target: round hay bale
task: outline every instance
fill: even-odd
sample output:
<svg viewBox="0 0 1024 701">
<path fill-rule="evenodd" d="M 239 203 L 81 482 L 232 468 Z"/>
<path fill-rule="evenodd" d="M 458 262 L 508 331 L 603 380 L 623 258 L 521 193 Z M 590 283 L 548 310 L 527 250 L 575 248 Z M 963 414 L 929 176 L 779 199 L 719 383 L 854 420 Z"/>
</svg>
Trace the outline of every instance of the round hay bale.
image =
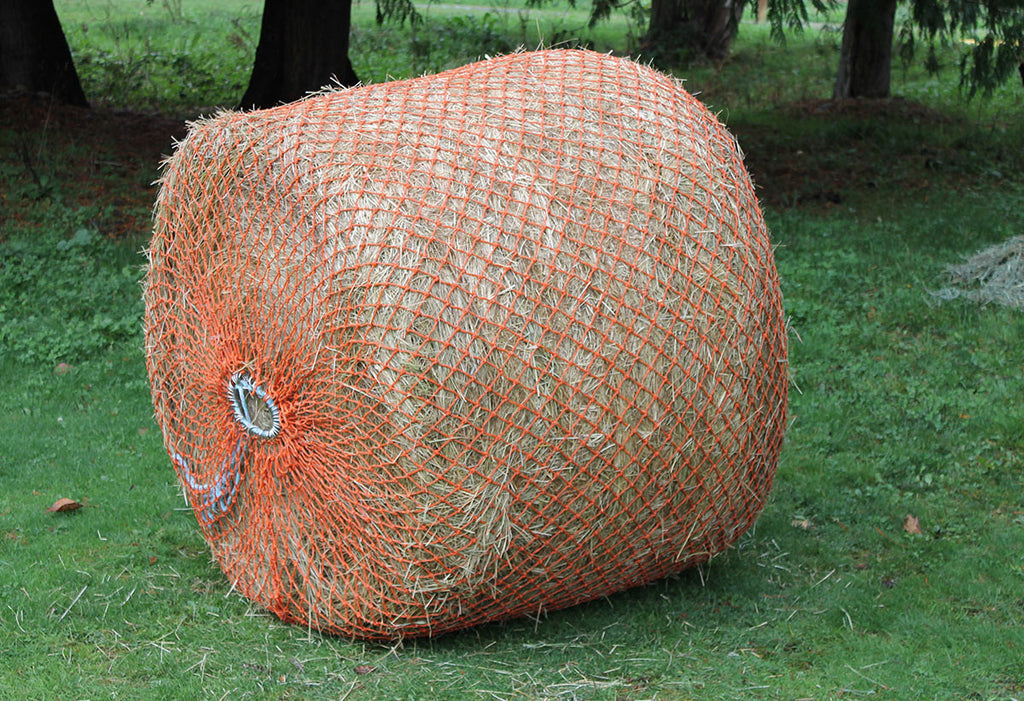
<svg viewBox="0 0 1024 701">
<path fill-rule="evenodd" d="M 785 323 L 772 248 L 740 151 L 730 133 L 675 80 L 631 61 L 579 50 L 514 54 L 419 79 L 331 92 L 265 111 L 223 114 L 195 123 L 163 170 L 145 288 L 147 361 L 156 413 L 169 454 L 209 546 L 234 588 L 288 621 L 354 637 L 388 639 L 436 633 L 590 600 L 700 563 L 726 548 L 755 520 L 770 490 L 784 429 L 787 386 Z"/>
</svg>

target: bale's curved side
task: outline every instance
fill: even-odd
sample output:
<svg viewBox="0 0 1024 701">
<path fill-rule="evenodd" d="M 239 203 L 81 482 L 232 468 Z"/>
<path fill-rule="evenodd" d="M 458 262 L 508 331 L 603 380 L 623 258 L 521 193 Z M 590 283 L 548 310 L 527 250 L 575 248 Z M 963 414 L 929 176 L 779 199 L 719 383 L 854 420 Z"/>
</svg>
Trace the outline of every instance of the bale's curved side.
<svg viewBox="0 0 1024 701">
<path fill-rule="evenodd" d="M 679 570 L 723 550 L 754 521 L 770 488 L 783 432 L 787 378 L 783 313 L 770 243 L 740 152 L 731 136 L 677 81 L 628 61 L 576 50 L 506 56 L 431 77 L 324 94 L 268 111 L 221 115 L 196 124 L 164 169 L 146 287 L 146 345 L 154 402 L 165 441 L 213 553 L 236 588 L 284 618 L 333 632 L 381 638 L 432 633 L 587 600 Z M 256 430 L 247 430 L 228 399 L 240 386 L 249 390 Z"/>
</svg>

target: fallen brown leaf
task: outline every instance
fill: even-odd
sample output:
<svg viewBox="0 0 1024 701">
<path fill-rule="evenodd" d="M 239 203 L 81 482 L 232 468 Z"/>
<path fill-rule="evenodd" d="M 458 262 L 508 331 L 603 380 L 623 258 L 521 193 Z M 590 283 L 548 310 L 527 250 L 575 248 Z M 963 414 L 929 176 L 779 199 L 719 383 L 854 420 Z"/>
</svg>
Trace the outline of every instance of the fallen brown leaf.
<svg viewBox="0 0 1024 701">
<path fill-rule="evenodd" d="M 371 665 L 356 665 L 353 670 L 355 673 L 360 675 L 367 674 L 375 672 L 377 668 Z"/>
<path fill-rule="evenodd" d="M 66 498 L 61 498 L 54 502 L 54 504 L 45 511 L 50 513 L 75 511 L 83 507 L 84 505 L 72 499 Z"/>
<path fill-rule="evenodd" d="M 905 532 L 915 535 L 921 534 L 923 533 L 921 528 L 919 518 L 911 514 L 907 514 L 904 520 L 903 525 Z"/>
</svg>

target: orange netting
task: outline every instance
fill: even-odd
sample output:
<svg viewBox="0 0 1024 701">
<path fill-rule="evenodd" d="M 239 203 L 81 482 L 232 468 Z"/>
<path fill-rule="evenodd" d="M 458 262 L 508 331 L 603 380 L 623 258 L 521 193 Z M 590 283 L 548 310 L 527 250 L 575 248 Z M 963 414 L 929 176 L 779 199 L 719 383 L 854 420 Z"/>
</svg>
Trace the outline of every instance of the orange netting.
<svg viewBox="0 0 1024 701">
<path fill-rule="evenodd" d="M 582 602 L 677 571 L 721 552 L 754 522 L 771 487 L 785 422 L 787 367 L 783 311 L 769 238 L 740 152 L 730 134 L 677 81 L 628 60 L 576 50 L 517 54 L 418 79 L 332 92 L 266 111 L 224 114 L 195 124 L 163 171 L 146 287 L 146 349 L 156 413 L 169 452 L 204 535 L 233 586 L 284 619 L 331 632 L 376 639 L 429 634 Z"/>
</svg>

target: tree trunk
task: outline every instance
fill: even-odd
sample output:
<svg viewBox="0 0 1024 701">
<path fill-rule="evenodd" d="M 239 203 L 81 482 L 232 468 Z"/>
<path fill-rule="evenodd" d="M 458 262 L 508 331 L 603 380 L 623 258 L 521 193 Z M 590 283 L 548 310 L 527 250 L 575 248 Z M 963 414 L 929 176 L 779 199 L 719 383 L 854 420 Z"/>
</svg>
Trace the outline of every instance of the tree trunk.
<svg viewBox="0 0 1024 701">
<path fill-rule="evenodd" d="M 674 52 L 686 57 L 697 56 L 718 60 L 726 56 L 736 35 L 743 8 L 744 0 L 652 0 L 649 28 L 645 40 L 645 45 L 656 53 Z"/>
<path fill-rule="evenodd" d="M 335 82 L 348 86 L 359 83 L 348 56 L 351 6 L 351 0 L 265 0 L 260 37 L 249 86 L 242 100 L 242 108 L 261 108 L 295 100 Z"/>
<path fill-rule="evenodd" d="M 89 106 L 80 83 L 67 42 L 52 0 L 0 0 L 0 90 L 20 89 L 32 92 L 47 92 L 64 103 L 81 106 Z"/>
<path fill-rule="evenodd" d="M 833 95 L 835 99 L 856 98 L 882 98 L 890 96 L 890 79 L 894 23 L 897 0 L 848 0 L 839 65 Z"/>
</svg>

